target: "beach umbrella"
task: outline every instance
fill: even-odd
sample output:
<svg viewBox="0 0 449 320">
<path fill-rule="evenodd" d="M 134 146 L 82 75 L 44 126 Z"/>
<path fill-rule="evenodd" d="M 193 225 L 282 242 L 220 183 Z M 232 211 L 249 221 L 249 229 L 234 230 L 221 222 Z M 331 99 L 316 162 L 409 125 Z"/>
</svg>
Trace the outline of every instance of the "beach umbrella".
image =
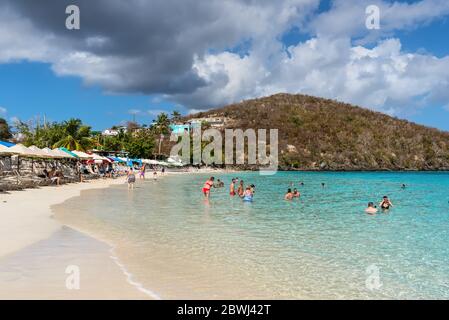
<svg viewBox="0 0 449 320">
<path fill-rule="evenodd" d="M 50 158 L 62 158 L 62 156 L 58 153 L 54 152 L 52 149 L 48 148 L 45 148 L 41 150 Z"/>
<path fill-rule="evenodd" d="M 0 144 L 0 154 L 3 155 L 11 155 L 18 154 L 10 150 L 10 148 L 5 146 L 2 144 Z"/>
<path fill-rule="evenodd" d="M 93 159 L 95 163 L 100 164 L 104 162 L 105 161 L 110 163 L 113 162 L 109 159 L 105 157 L 101 156 L 97 154 L 92 154 Z"/>
<path fill-rule="evenodd" d="M 29 158 L 37 158 L 42 157 L 42 155 L 35 151 L 28 148 L 21 144 L 17 144 L 9 148 L 10 151 L 18 155 L 17 164 L 17 170 L 19 173 L 20 169 L 20 157 Z M 32 166 L 32 170 L 34 170 L 33 167 L 33 163 Z"/>
<path fill-rule="evenodd" d="M 74 153 L 63 147 L 62 147 L 58 149 L 66 153 L 72 157 L 75 158 L 79 158 L 79 156 Z"/>
<path fill-rule="evenodd" d="M 56 154 L 57 154 L 62 158 L 71 158 L 71 159 L 75 158 L 75 157 L 59 149 L 53 149 L 52 151 Z"/>
<path fill-rule="evenodd" d="M 43 158 L 48 158 L 50 157 L 46 152 L 39 148 L 33 145 L 34 146 L 29 147 L 29 149 L 36 153 L 38 155 Z"/>
<path fill-rule="evenodd" d="M 4 141 L 0 141 L 0 145 L 2 145 L 9 148 L 10 147 L 14 146 L 15 144 L 10 142 Z"/>
<path fill-rule="evenodd" d="M 72 151 L 72 153 L 73 153 L 79 157 L 79 158 L 84 159 L 92 159 L 93 157 L 93 156 L 88 154 L 81 151 Z"/>
<path fill-rule="evenodd" d="M 23 157 L 29 157 L 34 158 L 42 156 L 42 155 L 37 152 L 33 150 L 28 148 L 21 144 L 17 144 L 9 148 L 10 151 L 15 153 Z"/>
</svg>

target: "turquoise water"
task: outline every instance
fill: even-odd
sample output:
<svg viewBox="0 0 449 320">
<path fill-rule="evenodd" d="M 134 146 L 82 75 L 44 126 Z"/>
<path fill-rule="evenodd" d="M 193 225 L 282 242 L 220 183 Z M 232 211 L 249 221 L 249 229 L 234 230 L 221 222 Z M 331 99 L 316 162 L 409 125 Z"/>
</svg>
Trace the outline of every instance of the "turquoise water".
<svg viewBox="0 0 449 320">
<path fill-rule="evenodd" d="M 118 257 L 141 284 L 164 298 L 247 298 L 286 299 L 307 298 L 394 299 L 449 298 L 449 173 L 344 173 L 280 172 L 273 176 L 261 176 L 256 173 L 239 173 L 215 175 L 226 183 L 225 189 L 213 189 L 210 201 L 205 201 L 200 191 L 207 175 L 179 175 L 165 177 L 158 182 L 150 181 L 138 183 L 134 191 L 127 191 L 125 185 L 103 190 L 90 191 L 65 203 L 57 216 L 64 222 L 99 236 L 115 244 Z M 238 197 L 229 197 L 228 186 L 233 175 L 257 186 L 254 203 L 243 203 Z M 395 205 L 391 210 L 372 216 L 363 213 L 368 201 L 378 202 L 387 194 Z M 290 202 L 283 200 L 283 196 L 292 181 L 301 193 L 301 198 Z M 402 183 L 408 186 L 404 189 L 400 188 Z"/>
</svg>

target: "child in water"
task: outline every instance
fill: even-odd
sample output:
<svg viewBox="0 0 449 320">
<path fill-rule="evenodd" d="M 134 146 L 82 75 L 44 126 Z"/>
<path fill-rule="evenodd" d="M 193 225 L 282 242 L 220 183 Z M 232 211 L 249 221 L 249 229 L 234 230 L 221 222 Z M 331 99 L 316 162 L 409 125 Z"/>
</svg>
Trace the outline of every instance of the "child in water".
<svg viewBox="0 0 449 320">
<path fill-rule="evenodd" d="M 248 186 L 245 191 L 243 195 L 243 201 L 246 201 L 251 202 L 253 199 L 253 192 L 251 191 L 251 187 Z"/>
</svg>

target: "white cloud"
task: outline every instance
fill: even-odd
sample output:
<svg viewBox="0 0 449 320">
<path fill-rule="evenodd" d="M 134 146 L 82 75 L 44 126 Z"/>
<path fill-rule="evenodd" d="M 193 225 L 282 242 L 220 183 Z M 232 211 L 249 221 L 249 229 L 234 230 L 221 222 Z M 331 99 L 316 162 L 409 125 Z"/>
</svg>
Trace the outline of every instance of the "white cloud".
<svg viewBox="0 0 449 320">
<path fill-rule="evenodd" d="M 279 50 L 276 64 L 269 69 L 257 56 L 248 55 L 242 58 L 235 54 L 227 53 L 206 56 L 203 60 L 198 60 L 195 64 L 199 75 L 211 84 L 193 94 L 199 101 L 202 94 L 214 97 L 213 103 L 221 103 L 279 92 L 302 93 L 332 98 L 365 106 L 391 114 L 400 115 L 408 114 L 429 103 L 449 103 L 449 96 L 446 89 L 449 84 L 449 57 L 439 58 L 429 55 L 402 53 L 400 39 L 389 39 L 379 43 L 373 49 L 351 45 L 350 38 L 335 38 L 317 37 L 289 48 L 289 56 Z M 223 79 L 223 84 L 217 86 L 218 79 Z"/>
<path fill-rule="evenodd" d="M 394 31 L 414 28 L 449 14 L 449 2 L 444 0 L 426 0 L 410 3 L 375 0 L 334 0 L 329 12 L 314 14 L 319 0 L 250 1 L 242 0 L 212 0 L 200 6 L 197 1 L 153 1 L 151 5 L 137 0 L 133 2 L 141 10 L 124 8 L 116 1 L 104 1 L 88 2 L 93 16 L 98 11 L 112 18 L 99 24 L 96 18 L 90 21 L 89 29 L 76 38 L 59 31 L 46 18 L 47 10 L 34 15 L 36 10 L 43 10 L 36 3 L 17 0 L 0 9 L 0 63 L 22 60 L 49 62 L 57 76 L 80 76 L 87 85 L 99 85 L 109 92 L 141 93 L 155 96 L 153 103 L 159 103 L 158 98 L 162 97 L 195 109 L 220 105 L 279 92 L 303 93 L 337 99 L 397 115 L 405 114 L 429 104 L 449 105 L 449 57 L 438 58 L 428 53 L 407 53 L 401 50 L 401 41 L 394 36 Z M 293 27 L 312 33 L 311 39 L 285 49 L 279 39 L 281 35 Z M 381 30 L 372 32 L 365 28 L 365 7 L 373 3 L 381 8 Z M 225 51 L 247 41 L 251 44 L 244 54 Z M 185 14 L 171 24 L 173 8 L 182 9 Z M 155 116 L 165 110 L 137 111 L 142 114 Z M 25 10 L 27 6 L 34 6 L 31 11 Z M 123 32 L 115 32 L 119 26 Z M 113 20 L 118 16 L 124 20 Z"/>
<path fill-rule="evenodd" d="M 0 106 L 0 115 L 5 115 L 7 113 L 7 109 L 3 107 Z"/>
<path fill-rule="evenodd" d="M 168 114 L 168 111 L 167 110 L 157 109 L 149 109 L 151 110 L 147 110 L 147 114 L 151 116 L 158 116 L 159 114 L 164 113 Z"/>
</svg>

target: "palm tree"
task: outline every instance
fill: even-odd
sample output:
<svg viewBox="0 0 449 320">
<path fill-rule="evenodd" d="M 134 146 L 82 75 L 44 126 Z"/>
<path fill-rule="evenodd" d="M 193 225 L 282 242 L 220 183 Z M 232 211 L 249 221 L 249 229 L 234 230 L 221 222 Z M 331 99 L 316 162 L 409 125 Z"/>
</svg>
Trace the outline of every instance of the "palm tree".
<svg viewBox="0 0 449 320">
<path fill-rule="evenodd" d="M 175 110 L 173 112 L 172 110 L 171 119 L 172 121 L 176 122 L 180 120 L 181 118 L 181 113 Z"/>
<path fill-rule="evenodd" d="M 154 128 L 156 133 L 159 134 L 159 143 L 158 152 L 160 155 L 161 151 L 162 141 L 165 134 L 168 134 L 170 131 L 170 121 L 168 116 L 166 113 L 162 113 L 158 115 L 158 116 L 153 127 Z"/>
<path fill-rule="evenodd" d="M 64 147 L 70 150 L 85 151 L 90 148 L 93 144 L 91 137 L 91 130 L 89 126 L 83 125 L 81 120 L 77 119 L 70 119 L 62 124 L 63 133 L 63 137 L 59 141 L 54 144 L 54 148 Z"/>
</svg>

